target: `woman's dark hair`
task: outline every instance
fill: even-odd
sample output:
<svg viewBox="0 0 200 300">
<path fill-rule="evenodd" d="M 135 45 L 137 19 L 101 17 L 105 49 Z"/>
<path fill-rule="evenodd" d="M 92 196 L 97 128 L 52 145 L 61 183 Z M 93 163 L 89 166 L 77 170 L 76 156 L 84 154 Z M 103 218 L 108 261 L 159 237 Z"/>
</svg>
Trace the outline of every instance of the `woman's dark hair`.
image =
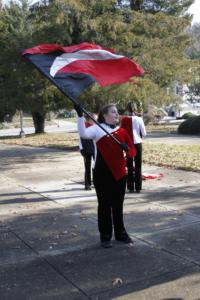
<svg viewBox="0 0 200 300">
<path fill-rule="evenodd" d="M 126 109 L 129 113 L 132 113 L 137 111 L 137 105 L 136 104 L 132 102 L 128 102 Z"/>
<path fill-rule="evenodd" d="M 108 104 L 103 106 L 99 111 L 97 121 L 100 123 L 104 123 L 105 121 L 104 115 L 108 113 L 109 109 L 112 107 L 116 107 L 116 106 L 113 102 L 112 104 Z"/>
<path fill-rule="evenodd" d="M 86 121 L 88 121 L 92 119 L 86 114 L 84 114 L 84 117 Z M 88 112 L 89 114 L 93 116 L 94 115 L 90 112 Z"/>
</svg>

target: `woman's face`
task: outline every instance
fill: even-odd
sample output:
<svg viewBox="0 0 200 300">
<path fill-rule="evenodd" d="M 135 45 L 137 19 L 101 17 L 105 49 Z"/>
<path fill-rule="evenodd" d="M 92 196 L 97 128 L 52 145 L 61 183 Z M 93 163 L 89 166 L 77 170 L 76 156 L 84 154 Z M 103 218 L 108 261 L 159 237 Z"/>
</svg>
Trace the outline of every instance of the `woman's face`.
<svg viewBox="0 0 200 300">
<path fill-rule="evenodd" d="M 116 125 L 119 121 L 119 116 L 117 108 L 115 106 L 111 106 L 113 107 L 110 107 L 107 113 L 105 114 L 104 115 L 105 122 L 111 125 Z"/>
</svg>

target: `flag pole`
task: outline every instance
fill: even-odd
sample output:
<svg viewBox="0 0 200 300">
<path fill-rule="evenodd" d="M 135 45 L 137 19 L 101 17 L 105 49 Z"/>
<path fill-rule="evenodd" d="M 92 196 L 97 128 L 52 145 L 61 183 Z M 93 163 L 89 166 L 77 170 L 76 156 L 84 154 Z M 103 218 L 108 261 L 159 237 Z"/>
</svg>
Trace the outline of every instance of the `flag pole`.
<svg viewBox="0 0 200 300">
<path fill-rule="evenodd" d="M 70 99 L 73 104 L 78 105 L 87 116 L 91 118 L 94 123 L 95 123 L 109 136 L 110 136 L 120 147 L 122 143 L 117 139 L 102 126 L 96 119 L 89 114 L 86 110 L 76 99 L 71 96 L 68 95 L 62 88 L 58 86 L 56 80 L 51 76 L 50 75 L 48 76 L 36 65 L 30 60 L 29 59 L 28 55 L 24 55 L 25 58 L 34 65 L 39 72 L 50 80 L 62 93 Z"/>
<path fill-rule="evenodd" d="M 84 113 L 85 114 L 96 124 L 109 136 L 120 146 L 121 144 L 121 142 L 117 139 L 102 126 L 94 117 L 90 115 L 90 113 L 85 110 L 85 108 L 80 105 L 80 103 L 75 100 L 76 99 L 69 98 L 74 104 L 79 106 Z"/>
</svg>

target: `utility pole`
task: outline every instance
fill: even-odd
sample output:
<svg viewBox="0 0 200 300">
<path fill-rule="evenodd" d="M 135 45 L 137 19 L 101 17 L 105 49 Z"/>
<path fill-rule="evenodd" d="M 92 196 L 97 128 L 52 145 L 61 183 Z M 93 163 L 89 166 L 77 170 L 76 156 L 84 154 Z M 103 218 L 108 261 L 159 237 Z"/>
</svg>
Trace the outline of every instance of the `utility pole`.
<svg viewBox="0 0 200 300">
<path fill-rule="evenodd" d="M 23 110 L 20 109 L 19 114 L 20 112 L 20 132 L 19 136 L 22 138 L 23 137 L 25 137 L 25 133 L 23 129 Z"/>
</svg>

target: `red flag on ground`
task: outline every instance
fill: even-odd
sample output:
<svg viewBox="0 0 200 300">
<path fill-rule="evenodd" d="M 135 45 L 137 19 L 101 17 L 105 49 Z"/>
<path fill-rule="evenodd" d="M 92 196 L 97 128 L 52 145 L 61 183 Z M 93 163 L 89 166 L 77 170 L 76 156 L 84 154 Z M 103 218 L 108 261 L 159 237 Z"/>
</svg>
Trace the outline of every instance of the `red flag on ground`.
<svg viewBox="0 0 200 300">
<path fill-rule="evenodd" d="M 142 178 L 143 180 L 150 179 L 158 179 L 163 177 L 165 175 L 163 173 L 155 174 L 142 173 Z"/>
</svg>

